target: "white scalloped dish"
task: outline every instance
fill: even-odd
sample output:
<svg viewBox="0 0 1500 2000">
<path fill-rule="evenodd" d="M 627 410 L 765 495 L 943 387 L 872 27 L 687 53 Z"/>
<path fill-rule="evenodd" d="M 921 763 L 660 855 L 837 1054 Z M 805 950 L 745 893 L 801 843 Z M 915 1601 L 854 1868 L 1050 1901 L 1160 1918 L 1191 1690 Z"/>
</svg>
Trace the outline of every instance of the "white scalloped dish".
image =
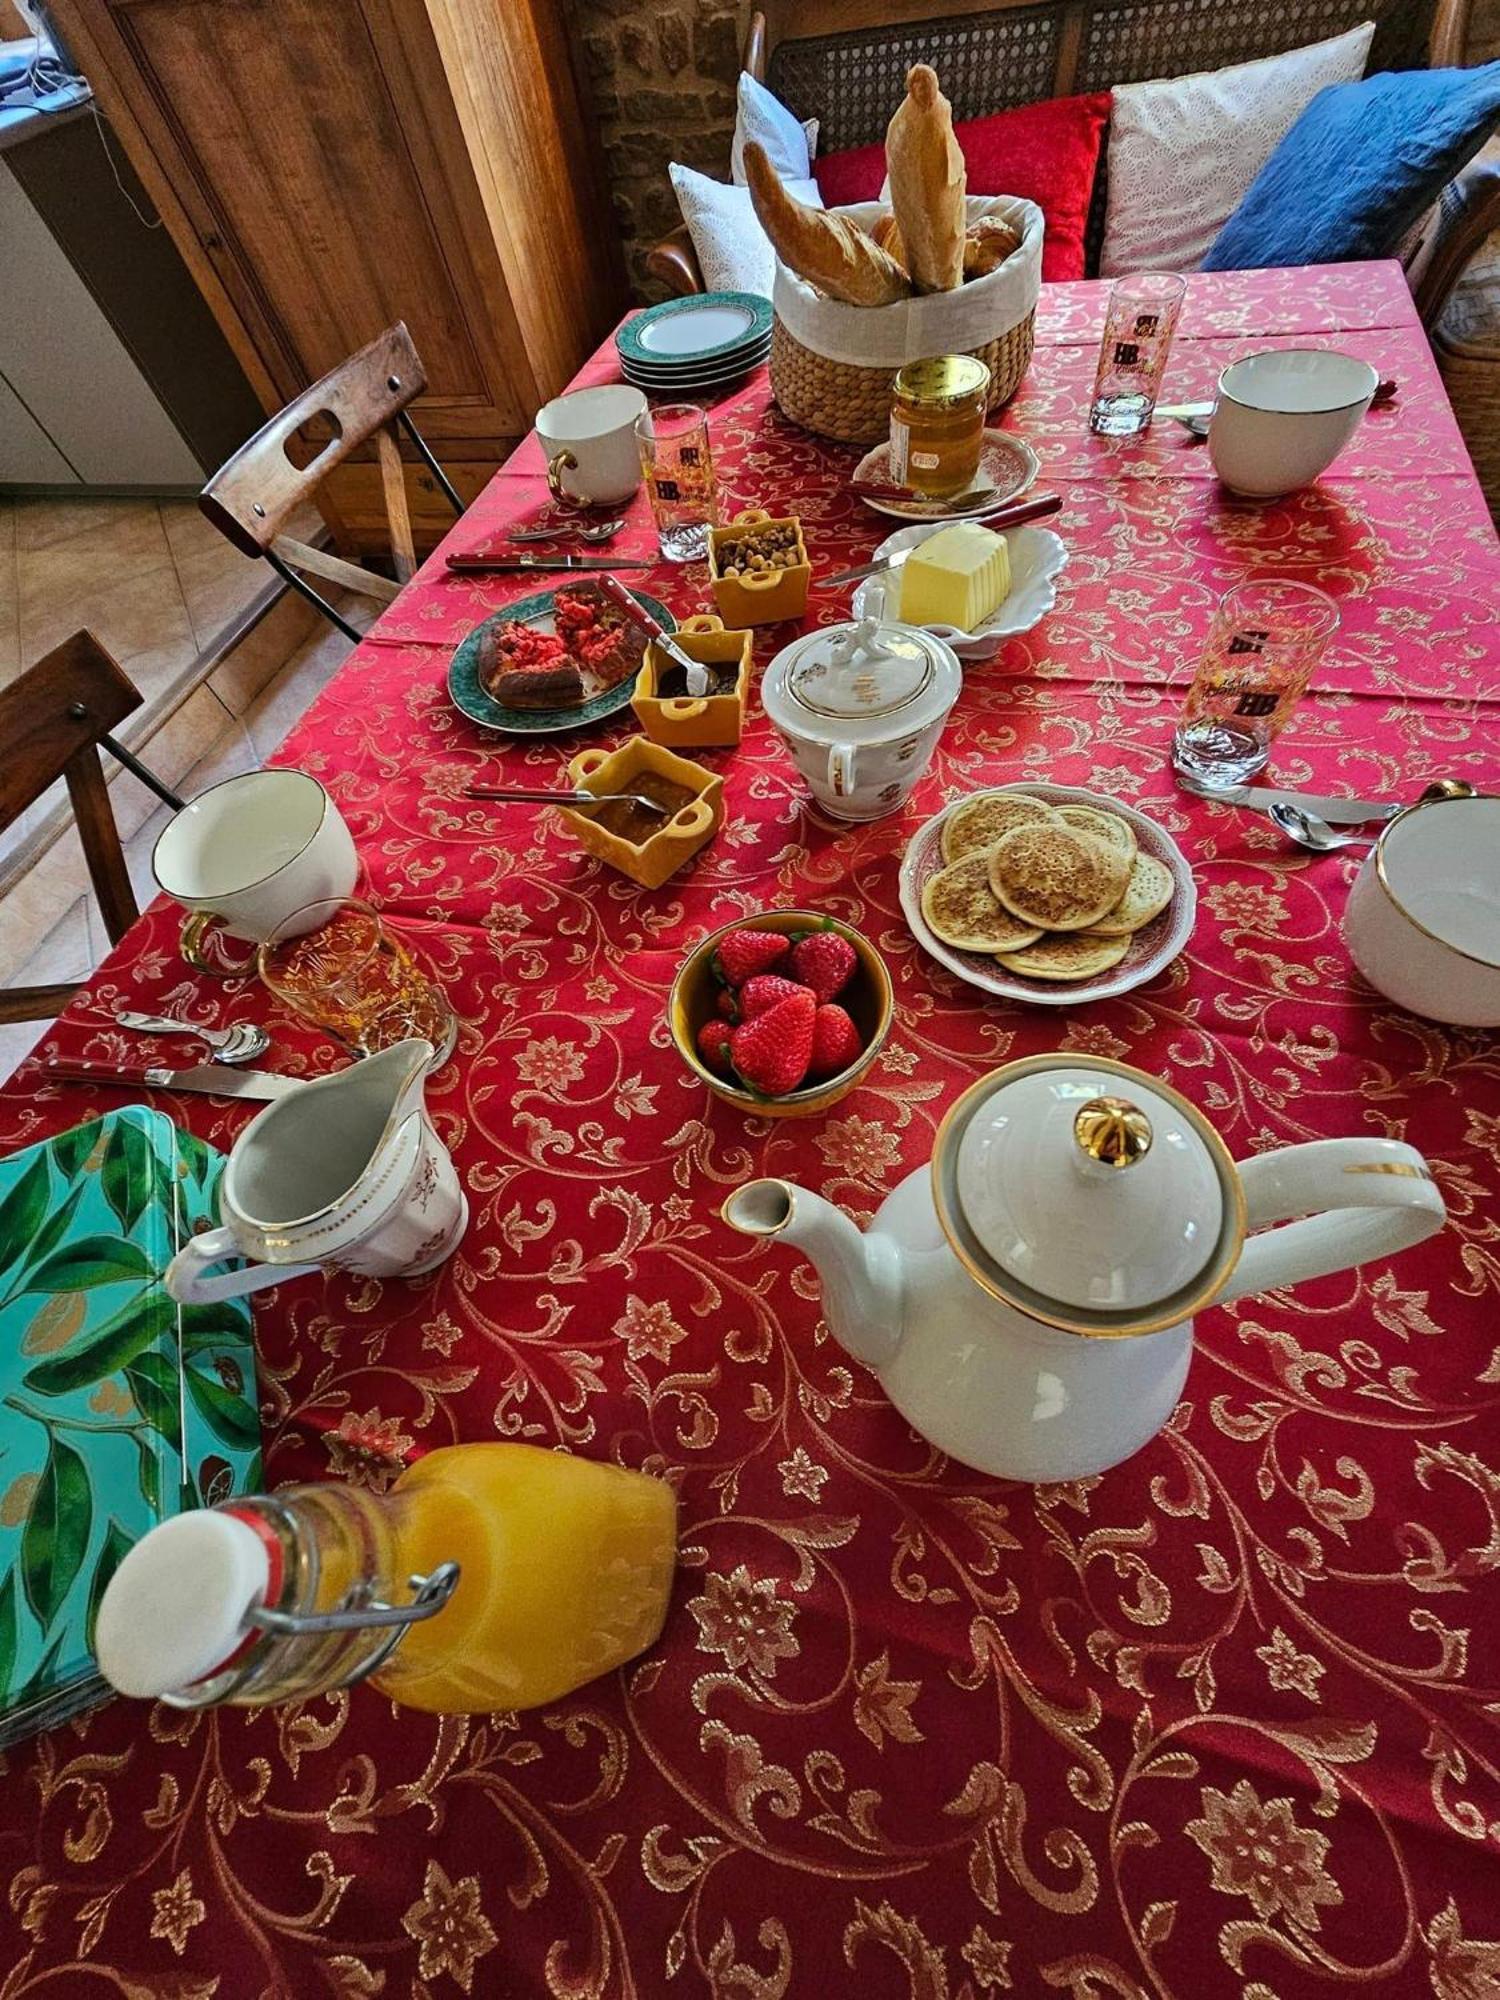
<svg viewBox="0 0 1500 2000">
<path fill-rule="evenodd" d="M 921 628 L 946 642 L 962 660 L 981 660 L 994 657 L 1009 639 L 1031 630 L 1055 607 L 1058 580 L 1069 562 L 1067 546 L 1051 529 L 1025 525 L 1005 531 L 1011 578 L 1011 592 L 992 615 L 972 631 L 950 625 L 929 624 Z M 853 616 L 899 619 L 900 570 L 865 578 L 856 588 L 852 601 Z M 920 524 L 897 531 L 880 544 L 871 560 L 910 550 L 942 530 L 948 523 Z"/>
</svg>

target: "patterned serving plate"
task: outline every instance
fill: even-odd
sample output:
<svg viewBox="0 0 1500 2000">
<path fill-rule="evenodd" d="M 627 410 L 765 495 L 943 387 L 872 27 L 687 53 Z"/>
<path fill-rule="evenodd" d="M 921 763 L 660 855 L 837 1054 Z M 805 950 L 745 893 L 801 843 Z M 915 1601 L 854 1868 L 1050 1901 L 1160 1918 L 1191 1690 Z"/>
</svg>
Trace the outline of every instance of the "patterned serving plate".
<svg viewBox="0 0 1500 2000">
<path fill-rule="evenodd" d="M 1056 604 L 1058 578 L 1068 564 L 1068 548 L 1051 530 L 1025 525 L 1005 531 L 1012 586 L 1005 600 L 992 615 L 972 631 L 951 625 L 928 623 L 922 628 L 945 641 L 962 660 L 987 660 L 1000 652 L 1008 639 L 1031 630 Z M 851 605 L 855 617 L 899 618 L 900 571 L 887 571 L 863 580 L 856 588 Z M 917 524 L 894 532 L 874 551 L 874 560 L 915 548 L 948 524 Z"/>
<path fill-rule="evenodd" d="M 1036 481 L 1041 466 L 1035 453 L 1024 440 L 995 429 L 986 429 L 981 450 L 978 479 L 986 481 L 995 489 L 975 506 L 956 512 L 938 500 L 886 500 L 858 497 L 873 510 L 905 521 L 946 522 L 963 519 L 982 520 L 1027 491 Z M 853 476 L 856 482 L 888 483 L 892 481 L 889 441 L 875 447 L 858 463 Z"/>
<path fill-rule="evenodd" d="M 501 609 L 473 629 L 454 651 L 447 674 L 450 697 L 463 714 L 484 726 L 514 734 L 561 734 L 600 722 L 628 707 L 635 688 L 636 674 L 627 674 L 619 683 L 571 706 L 551 709 L 517 708 L 504 705 L 487 692 L 480 677 L 478 656 L 481 635 L 493 625 L 515 621 L 533 624 L 546 633 L 554 632 L 555 589 L 529 596 Z M 676 617 L 665 605 L 647 594 L 632 590 L 630 595 L 669 631 L 676 630 Z"/>
<path fill-rule="evenodd" d="M 614 341 L 620 358 L 647 365 L 723 359 L 770 337 L 773 317 L 770 300 L 759 295 L 725 291 L 669 300 L 638 313 L 620 328 Z"/>
<path fill-rule="evenodd" d="M 1154 977 L 1185 948 L 1195 926 L 1197 897 L 1191 866 L 1171 836 L 1143 813 L 1115 798 L 1082 788 L 1023 782 L 984 788 L 996 792 L 1016 792 L 1053 805 L 1089 805 L 1110 810 L 1131 823 L 1141 851 L 1164 863 L 1174 878 L 1174 894 L 1166 909 L 1132 936 L 1125 956 L 1111 969 L 1077 982 L 1051 983 L 1007 972 L 993 956 L 951 948 L 931 931 L 922 913 L 921 900 L 926 883 L 942 868 L 941 829 L 949 814 L 976 792 L 954 800 L 916 832 L 908 844 L 899 877 L 900 900 L 909 928 L 925 950 L 959 978 L 994 998 L 1046 1006 L 1074 1006 L 1127 993 Z"/>
</svg>

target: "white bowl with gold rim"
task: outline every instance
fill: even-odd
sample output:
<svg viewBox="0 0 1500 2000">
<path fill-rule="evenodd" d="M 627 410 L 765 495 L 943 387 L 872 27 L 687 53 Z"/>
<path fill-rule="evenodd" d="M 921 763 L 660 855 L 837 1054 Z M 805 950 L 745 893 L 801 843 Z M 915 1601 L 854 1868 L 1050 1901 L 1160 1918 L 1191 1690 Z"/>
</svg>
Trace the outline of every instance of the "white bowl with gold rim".
<svg viewBox="0 0 1500 2000">
<path fill-rule="evenodd" d="M 1387 822 L 1350 891 L 1343 935 L 1356 965 L 1372 986 L 1405 1009 L 1430 1020 L 1476 1028 L 1500 1026 L 1500 796 L 1477 794 L 1469 797 L 1425 799 Z"/>
</svg>

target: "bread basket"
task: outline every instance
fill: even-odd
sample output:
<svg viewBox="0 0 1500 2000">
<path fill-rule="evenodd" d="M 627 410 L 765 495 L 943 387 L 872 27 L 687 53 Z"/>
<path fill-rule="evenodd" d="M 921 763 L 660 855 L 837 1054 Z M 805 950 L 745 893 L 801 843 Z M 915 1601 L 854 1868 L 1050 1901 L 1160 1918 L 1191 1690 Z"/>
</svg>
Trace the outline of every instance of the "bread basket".
<svg viewBox="0 0 1500 2000">
<path fill-rule="evenodd" d="M 991 367 L 990 411 L 1000 408 L 1015 394 L 1030 361 L 1040 280 L 1044 219 L 1037 204 L 1013 196 L 969 197 L 968 223 L 994 215 L 1022 229 L 1022 245 L 996 270 L 955 290 L 873 307 L 857 307 L 823 298 L 778 260 L 773 291 L 774 321 L 770 363 L 771 387 L 778 407 L 790 421 L 816 434 L 867 447 L 887 437 L 894 374 L 907 362 L 946 353 L 974 353 Z M 863 203 L 838 211 L 867 226 L 882 212 L 880 203 Z"/>
</svg>

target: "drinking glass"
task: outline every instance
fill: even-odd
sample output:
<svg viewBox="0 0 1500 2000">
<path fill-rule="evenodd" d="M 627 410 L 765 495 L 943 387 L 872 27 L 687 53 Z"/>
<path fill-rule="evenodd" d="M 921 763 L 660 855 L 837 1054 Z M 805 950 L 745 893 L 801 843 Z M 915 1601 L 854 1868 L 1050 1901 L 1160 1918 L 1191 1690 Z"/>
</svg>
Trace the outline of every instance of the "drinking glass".
<svg viewBox="0 0 1500 2000">
<path fill-rule="evenodd" d="M 371 1054 L 411 1037 L 423 1037 L 434 1045 L 433 1068 L 445 1062 L 457 1041 L 457 1019 L 445 994 L 417 964 L 403 941 L 369 904 L 354 898 L 331 898 L 307 905 L 289 915 L 260 947 L 256 959 L 263 984 L 296 1013 L 358 1053 Z"/>
<path fill-rule="evenodd" d="M 696 404 L 665 404 L 644 412 L 634 424 L 642 467 L 663 557 L 675 561 L 699 560 L 707 554 L 709 529 L 719 522 L 718 499 L 705 410 Z"/>
<path fill-rule="evenodd" d="M 1220 602 L 1173 743 L 1173 761 L 1178 780 L 1187 790 L 1210 794 L 1247 782 L 1266 766 L 1270 746 L 1288 720 L 1338 623 L 1338 608 L 1323 591 L 1301 582 L 1268 579 L 1248 581 L 1231 589 Z"/>
<path fill-rule="evenodd" d="M 1118 279 L 1110 294 L 1088 428 L 1094 433 L 1111 437 L 1131 437 L 1146 429 L 1155 406 L 1185 292 L 1185 278 L 1176 274 L 1145 274 Z"/>
</svg>

